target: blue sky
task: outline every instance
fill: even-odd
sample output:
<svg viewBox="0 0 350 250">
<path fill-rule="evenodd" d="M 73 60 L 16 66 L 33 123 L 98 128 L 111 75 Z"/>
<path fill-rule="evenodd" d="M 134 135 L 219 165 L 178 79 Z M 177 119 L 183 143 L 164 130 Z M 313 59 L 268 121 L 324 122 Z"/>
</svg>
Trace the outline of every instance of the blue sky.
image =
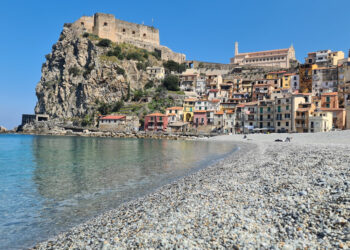
<svg viewBox="0 0 350 250">
<path fill-rule="evenodd" d="M 12 128 L 20 123 L 22 113 L 32 113 L 36 102 L 35 87 L 41 76 L 41 66 L 45 59 L 44 55 L 50 53 L 52 45 L 57 41 L 64 23 L 73 22 L 83 15 L 92 15 L 96 12 L 110 13 L 123 20 L 151 25 L 153 17 L 155 27 L 160 29 L 161 44 L 168 46 L 175 51 L 185 53 L 188 59 L 227 63 L 234 53 L 234 42 L 238 40 L 240 52 L 245 52 L 289 47 L 293 42 L 297 57 L 301 62 L 308 52 L 322 49 L 343 50 L 346 54 L 350 46 L 350 34 L 348 25 L 350 4 L 350 0 L 305 0 L 301 1 L 271 0 L 191 1 L 139 1 L 75 0 L 29 1 L 3 0 L 1 2 L 0 29 L 0 124 L 8 128 Z"/>
</svg>

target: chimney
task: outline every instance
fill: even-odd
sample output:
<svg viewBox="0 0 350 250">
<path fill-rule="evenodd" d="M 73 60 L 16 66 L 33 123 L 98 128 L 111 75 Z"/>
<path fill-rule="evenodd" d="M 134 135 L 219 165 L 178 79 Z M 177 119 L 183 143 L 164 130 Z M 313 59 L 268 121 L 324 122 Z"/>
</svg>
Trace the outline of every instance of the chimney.
<svg viewBox="0 0 350 250">
<path fill-rule="evenodd" d="M 348 56 L 350 59 L 350 48 L 348 52 Z"/>
<path fill-rule="evenodd" d="M 235 45 L 235 55 L 236 57 L 239 53 L 238 48 L 238 43 L 236 40 Z M 350 52 L 349 51 L 349 53 L 350 53 Z"/>
</svg>

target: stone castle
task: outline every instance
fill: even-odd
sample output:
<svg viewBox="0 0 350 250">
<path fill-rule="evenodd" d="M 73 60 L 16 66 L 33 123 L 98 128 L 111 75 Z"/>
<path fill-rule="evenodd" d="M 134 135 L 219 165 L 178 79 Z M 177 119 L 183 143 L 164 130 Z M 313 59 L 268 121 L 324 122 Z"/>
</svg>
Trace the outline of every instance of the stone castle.
<svg viewBox="0 0 350 250">
<path fill-rule="evenodd" d="M 173 60 L 180 63 L 184 62 L 186 58 L 184 54 L 176 53 L 164 46 L 160 45 L 159 30 L 153 27 L 124 21 L 117 19 L 111 14 L 97 13 L 92 16 L 84 16 L 80 18 L 72 24 L 72 27 L 80 31 L 90 33 L 96 35 L 101 38 L 105 38 L 117 43 L 127 43 L 152 51 L 156 50 L 159 51 L 163 60 Z"/>
</svg>

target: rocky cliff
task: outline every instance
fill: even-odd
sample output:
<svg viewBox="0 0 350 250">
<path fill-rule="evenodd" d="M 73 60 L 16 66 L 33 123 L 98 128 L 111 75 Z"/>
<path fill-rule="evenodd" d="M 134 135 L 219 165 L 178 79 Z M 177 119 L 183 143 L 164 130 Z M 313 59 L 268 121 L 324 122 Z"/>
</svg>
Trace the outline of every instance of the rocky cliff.
<svg viewBox="0 0 350 250">
<path fill-rule="evenodd" d="M 35 109 L 35 113 L 45 113 L 50 115 L 51 119 L 63 120 L 67 120 L 75 118 L 81 118 L 87 115 L 96 115 L 96 111 L 98 107 L 98 103 L 114 103 L 120 100 L 126 96 L 130 90 L 141 89 L 148 81 L 149 77 L 145 70 L 145 66 L 156 66 L 162 63 L 155 54 L 126 44 L 118 45 L 112 43 L 107 45 L 102 43 L 100 38 L 86 33 L 83 34 L 75 31 L 70 25 L 65 25 L 58 42 L 53 45 L 51 54 L 46 55 L 46 61 L 42 67 L 42 74 L 41 79 L 36 88 L 36 93 L 38 100 Z M 121 56 L 117 57 L 111 53 L 117 46 Z M 129 59 L 134 57 L 141 54 L 141 59 L 137 60 Z M 129 57 L 127 53 L 134 55 Z"/>
</svg>

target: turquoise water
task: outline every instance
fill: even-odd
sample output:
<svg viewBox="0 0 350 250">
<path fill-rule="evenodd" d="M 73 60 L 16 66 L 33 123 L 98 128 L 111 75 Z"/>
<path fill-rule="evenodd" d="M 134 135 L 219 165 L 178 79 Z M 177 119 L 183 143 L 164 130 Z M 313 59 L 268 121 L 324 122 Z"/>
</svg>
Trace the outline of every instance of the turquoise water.
<svg viewBox="0 0 350 250">
<path fill-rule="evenodd" d="M 135 139 L 94 138 L 17 135 L 0 135 L 0 249 L 15 249 L 29 247 L 38 242 L 80 223 L 105 211 L 116 207 L 124 202 L 145 194 L 167 183 L 210 164 L 226 155 L 234 152 L 236 145 L 216 142 L 206 142 Z"/>
</svg>

